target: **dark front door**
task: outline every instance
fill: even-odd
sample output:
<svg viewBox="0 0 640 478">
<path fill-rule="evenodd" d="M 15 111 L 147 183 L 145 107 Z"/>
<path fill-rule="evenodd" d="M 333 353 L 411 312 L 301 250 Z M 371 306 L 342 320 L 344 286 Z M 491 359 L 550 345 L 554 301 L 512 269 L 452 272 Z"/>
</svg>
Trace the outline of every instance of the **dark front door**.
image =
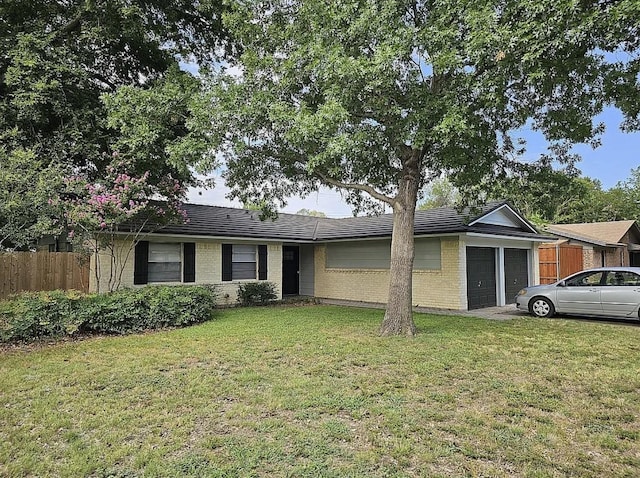
<svg viewBox="0 0 640 478">
<path fill-rule="evenodd" d="M 505 298 L 507 304 L 515 303 L 516 294 L 524 287 L 528 286 L 529 271 L 528 270 L 528 251 L 521 249 L 504 249 L 504 256 L 505 284 Z"/>
<path fill-rule="evenodd" d="M 283 292 L 284 295 L 295 295 L 299 294 L 299 246 L 283 246 L 283 278 L 282 282 Z"/>
<path fill-rule="evenodd" d="M 496 288 L 495 251 L 493 248 L 480 247 L 467 247 L 466 251 L 467 259 L 467 287 L 468 309 L 475 309 L 497 305 Z"/>
</svg>

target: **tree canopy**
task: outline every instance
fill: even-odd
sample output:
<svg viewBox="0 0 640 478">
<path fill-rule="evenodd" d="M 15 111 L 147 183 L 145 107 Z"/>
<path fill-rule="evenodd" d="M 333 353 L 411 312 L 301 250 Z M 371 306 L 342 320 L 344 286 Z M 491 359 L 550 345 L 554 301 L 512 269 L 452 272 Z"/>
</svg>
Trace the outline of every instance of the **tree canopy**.
<svg viewBox="0 0 640 478">
<path fill-rule="evenodd" d="M 460 194 L 453 184 L 445 177 L 444 177 L 434 179 L 431 183 L 427 185 L 423 194 L 424 197 L 422 202 L 418 205 L 418 209 L 423 210 L 431 209 L 441 207 L 455 207 L 460 205 Z"/>
<path fill-rule="evenodd" d="M 638 169 L 631 170 L 629 178 L 606 190 L 597 179 L 581 176 L 577 172 L 555 171 L 548 167 L 530 168 L 524 175 L 506 178 L 493 186 L 489 194 L 492 199 L 500 198 L 509 200 L 530 219 L 539 224 L 597 222 L 623 220 L 640 220 L 640 175 Z"/>
<path fill-rule="evenodd" d="M 314 210 L 310 210 L 306 208 L 302 208 L 296 212 L 296 214 L 301 215 L 316 217 L 321 217 L 325 218 L 327 217 L 325 213 L 321 211 Z"/>
<path fill-rule="evenodd" d="M 28 1 L 7 0 L 0 3 L 0 141 L 0 168 L 5 169 L 25 168 L 26 177 L 57 170 L 59 175 L 81 172 L 94 179 L 103 177 L 115 151 L 138 161 L 131 162 L 138 169 L 130 174 L 142 174 L 146 170 L 152 171 L 152 180 L 168 175 L 187 183 L 194 179 L 187 166 L 201 151 L 194 135 L 188 138 L 189 104 L 197 81 L 177 68 L 180 58 L 194 59 L 205 66 L 214 62 L 229 44 L 221 20 L 224 8 L 222 0 L 204 0 L 197 2 L 186 0 L 114 0 Z M 35 207 L 30 217 L 23 217 L 25 231 L 34 230 L 42 218 L 36 215 L 40 208 Z M 29 233 L 10 238 L 14 245 L 29 243 Z M 0 223 L 6 224 L 14 220 L 0 211 Z M 0 189 L 10 188 L 12 184 L 2 181 Z M 34 157 L 32 162 L 23 161 L 25 155 Z M 28 203 L 22 209 L 28 213 Z"/>
<path fill-rule="evenodd" d="M 640 62 L 638 55 L 640 3 L 630 0 L 612 2 L 537 0 L 473 2 L 456 0 L 434 1 L 399 0 L 342 2 L 277 0 L 237 4 L 235 11 L 225 17 L 243 52 L 235 65 L 241 75 L 222 75 L 212 79 L 211 133 L 227 160 L 226 178 L 234 195 L 244 201 L 282 203 L 292 194 L 305 195 L 322 184 L 348 191 L 347 200 L 358 210 L 375 211 L 381 202 L 391 204 L 394 214 L 389 300 L 381 332 L 411 334 L 416 331 L 411 317 L 411 270 L 413 258 L 413 219 L 419 190 L 433 179 L 445 173 L 468 199 L 489 183 L 526 168 L 517 161 L 525 148 L 513 131 L 526 125 L 545 134 L 553 153 L 540 159 L 541 164 L 573 161 L 568 147 L 575 142 L 596 142 L 602 127 L 592 120 L 608 103 L 618 106 L 626 116 L 624 128 L 638 128 L 640 107 L 637 79 Z"/>
</svg>

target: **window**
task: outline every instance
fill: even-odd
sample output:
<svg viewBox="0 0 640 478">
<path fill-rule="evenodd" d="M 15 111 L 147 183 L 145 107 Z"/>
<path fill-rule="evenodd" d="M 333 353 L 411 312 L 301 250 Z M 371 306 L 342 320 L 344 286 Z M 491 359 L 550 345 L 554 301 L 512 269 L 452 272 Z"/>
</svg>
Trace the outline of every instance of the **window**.
<svg viewBox="0 0 640 478">
<path fill-rule="evenodd" d="M 570 287 L 592 287 L 601 285 L 601 281 L 603 276 L 603 272 L 597 272 L 593 273 L 589 273 L 581 274 L 571 279 L 566 281 L 566 285 Z"/>
<path fill-rule="evenodd" d="M 267 280 L 267 245 L 227 244 L 222 244 L 222 281 L 243 280 Z"/>
<path fill-rule="evenodd" d="M 632 272 L 624 271 L 608 271 L 607 276 L 605 284 L 608 286 L 640 286 L 640 276 Z"/>
<path fill-rule="evenodd" d="M 391 242 L 387 240 L 374 241 L 361 241 L 328 243 L 326 247 L 326 268 L 354 269 L 390 269 Z M 439 239 L 427 238 L 417 238 L 415 242 L 415 254 L 413 270 L 441 270 L 441 247 Z"/>
<path fill-rule="evenodd" d="M 232 245 L 232 280 L 252 279 L 255 280 L 257 276 L 257 270 L 256 245 Z"/>
<path fill-rule="evenodd" d="M 150 242 L 148 248 L 148 282 L 180 282 L 181 278 L 182 262 L 181 263 L 182 252 L 180 243 L 156 243 Z"/>
</svg>

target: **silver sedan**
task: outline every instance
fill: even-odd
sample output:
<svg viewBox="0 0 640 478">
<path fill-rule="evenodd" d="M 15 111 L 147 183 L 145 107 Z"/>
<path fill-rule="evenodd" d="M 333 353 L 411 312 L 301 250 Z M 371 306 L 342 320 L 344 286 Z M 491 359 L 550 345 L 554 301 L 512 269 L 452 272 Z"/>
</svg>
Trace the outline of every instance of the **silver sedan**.
<svg viewBox="0 0 640 478">
<path fill-rule="evenodd" d="M 573 315 L 640 318 L 640 267 L 607 267 L 587 270 L 574 274 L 553 284 L 533 286 L 525 288 L 519 291 L 516 297 L 516 305 L 518 309 L 528 311 L 537 317 L 552 317 L 556 312 Z"/>
</svg>

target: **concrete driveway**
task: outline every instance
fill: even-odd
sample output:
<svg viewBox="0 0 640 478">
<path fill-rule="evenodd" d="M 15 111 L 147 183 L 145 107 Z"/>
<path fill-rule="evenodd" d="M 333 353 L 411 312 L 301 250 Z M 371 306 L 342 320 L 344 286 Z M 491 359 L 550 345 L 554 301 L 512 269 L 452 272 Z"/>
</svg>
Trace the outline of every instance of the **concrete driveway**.
<svg viewBox="0 0 640 478">
<path fill-rule="evenodd" d="M 507 320 L 527 317 L 534 318 L 534 316 L 526 312 L 518 310 L 514 304 L 510 304 L 505 306 L 500 306 L 477 309 L 466 311 L 421 307 L 414 307 L 414 312 L 442 315 L 462 316 L 477 317 L 492 320 Z M 558 315 L 550 319 L 536 319 L 539 320 L 550 320 L 559 319 L 578 320 L 596 322 L 603 322 L 634 325 L 636 326 L 640 325 L 640 321 L 635 318 L 628 319 L 599 317 L 586 317 Z M 386 305 L 377 303 L 362 302 L 328 299 L 320 299 L 316 302 L 325 304 L 383 309 Z"/>
</svg>

